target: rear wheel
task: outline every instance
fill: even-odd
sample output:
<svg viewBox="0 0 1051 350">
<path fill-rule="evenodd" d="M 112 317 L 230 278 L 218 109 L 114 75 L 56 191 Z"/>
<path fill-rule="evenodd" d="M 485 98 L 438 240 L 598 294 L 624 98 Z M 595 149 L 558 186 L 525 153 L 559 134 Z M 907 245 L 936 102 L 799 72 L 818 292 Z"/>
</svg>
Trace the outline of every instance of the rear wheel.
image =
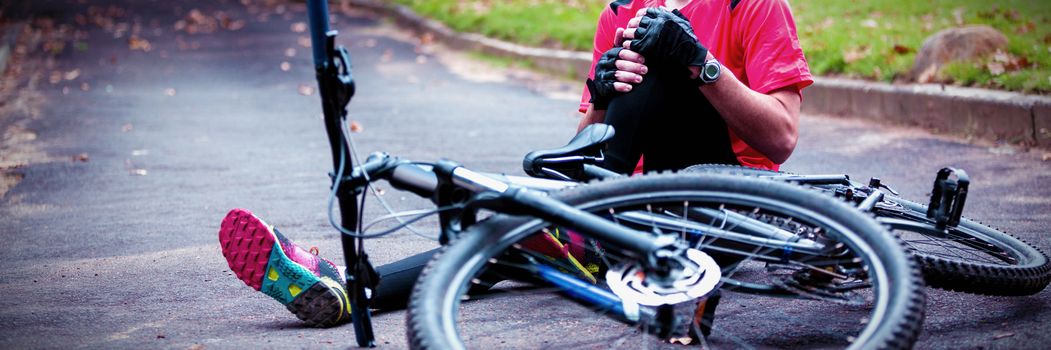
<svg viewBox="0 0 1051 350">
<path fill-rule="evenodd" d="M 700 274 L 719 281 L 704 288 L 662 289 L 639 279 L 644 275 L 630 254 L 598 239 L 570 232 L 537 219 L 497 216 L 472 227 L 428 264 L 416 285 L 408 313 L 409 341 L 414 348 L 439 349 L 475 348 L 578 348 L 582 347 L 657 348 L 670 346 L 668 340 L 705 344 L 715 348 L 908 348 L 915 340 L 923 320 L 924 298 L 919 272 L 894 239 L 875 221 L 833 198 L 784 183 L 720 175 L 677 174 L 610 180 L 553 194 L 566 203 L 645 232 L 675 237 L 694 249 L 688 258 L 698 262 Z M 674 295 L 688 289 L 693 293 L 675 302 L 649 306 L 640 295 Z M 692 284 L 685 278 L 674 286 Z"/>
<path fill-rule="evenodd" d="M 900 237 L 910 252 L 919 258 L 926 283 L 931 286 L 944 289 L 978 294 L 1014 296 L 1035 294 L 1043 290 L 1051 281 L 1051 263 L 1041 251 L 1021 239 L 970 219 L 963 218 L 957 226 L 942 230 L 936 229 L 934 221 L 926 216 L 927 207 L 904 199 L 888 196 L 874 208 L 873 212 L 879 221 L 887 226 Z M 780 172 L 735 166 L 704 164 L 686 168 L 686 172 L 709 172 L 753 176 L 787 174 Z"/>
</svg>

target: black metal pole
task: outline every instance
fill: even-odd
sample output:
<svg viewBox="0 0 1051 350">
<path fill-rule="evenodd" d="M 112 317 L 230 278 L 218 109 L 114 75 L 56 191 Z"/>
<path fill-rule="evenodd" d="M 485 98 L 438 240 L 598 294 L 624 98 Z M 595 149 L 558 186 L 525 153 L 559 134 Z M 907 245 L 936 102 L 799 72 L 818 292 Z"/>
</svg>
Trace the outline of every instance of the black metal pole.
<svg viewBox="0 0 1051 350">
<path fill-rule="evenodd" d="M 308 13 L 310 25 L 312 49 L 324 117 L 324 122 L 330 143 L 333 160 L 333 169 L 332 186 L 341 185 L 336 194 L 341 216 L 340 225 L 347 230 L 356 231 L 358 224 L 358 206 L 356 189 L 343 182 L 346 174 L 353 173 L 352 156 L 345 139 L 343 129 L 346 113 L 346 107 L 354 93 L 354 84 L 350 74 L 349 54 L 342 48 L 337 49 L 335 45 L 335 32 L 329 30 L 328 7 L 327 0 L 308 0 Z M 341 241 L 344 254 L 346 269 L 345 276 L 356 340 L 359 347 L 374 347 L 375 343 L 369 308 L 369 289 L 373 288 L 376 281 L 375 273 L 364 254 L 358 254 L 359 243 L 356 238 L 341 233 Z"/>
</svg>

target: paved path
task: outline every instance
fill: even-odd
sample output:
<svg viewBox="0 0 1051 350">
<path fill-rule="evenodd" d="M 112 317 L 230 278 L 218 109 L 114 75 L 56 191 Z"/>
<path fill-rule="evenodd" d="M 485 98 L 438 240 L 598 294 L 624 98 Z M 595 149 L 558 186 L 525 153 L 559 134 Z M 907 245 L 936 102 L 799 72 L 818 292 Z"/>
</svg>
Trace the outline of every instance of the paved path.
<svg viewBox="0 0 1051 350">
<path fill-rule="evenodd" d="M 215 240 L 219 221 L 230 207 L 251 208 L 303 244 L 319 247 L 323 255 L 338 255 L 338 237 L 327 225 L 325 210 L 330 159 L 321 121 L 308 50 L 298 42 L 307 35 L 293 31 L 306 18 L 301 3 L 257 8 L 255 12 L 235 1 L 127 1 L 91 2 L 104 11 L 111 3 L 124 16 L 102 17 L 129 24 L 125 31 L 76 24 L 77 14 L 88 13 L 88 6 L 75 1 L 35 1 L 4 16 L 45 15 L 84 31 L 83 47 L 69 47 L 55 59 L 54 71 L 80 70 L 75 80 L 41 84 L 39 91 L 44 99 L 40 115 L 27 124 L 35 136 L 36 161 L 18 170 L 26 177 L 0 201 L 0 267 L 0 347 L 85 348 L 294 347 L 344 347 L 352 336 L 351 326 L 324 330 L 306 328 L 276 303 L 246 287 L 229 273 Z M 381 150 L 408 158 L 426 160 L 449 157 L 477 169 L 520 173 L 520 157 L 531 149 L 559 145 L 570 137 L 576 123 L 574 98 L 577 86 L 567 92 L 535 81 L 530 75 L 497 71 L 465 75 L 475 64 L 441 64 L 462 56 L 419 52 L 417 44 L 371 18 L 339 16 L 336 25 L 353 54 L 359 93 L 351 106 L 351 119 L 359 121 L 364 130 L 356 136 L 361 153 Z M 803 173 L 846 172 L 862 179 L 878 175 L 910 198 L 924 198 L 936 169 L 950 164 L 968 169 L 974 181 L 968 215 L 1018 234 L 1043 247 L 1051 247 L 1051 164 L 1033 154 L 973 145 L 920 132 L 804 115 L 799 149 L 784 169 Z M 1051 317 L 1051 291 L 1025 298 L 991 298 L 932 291 L 926 329 L 919 346 L 939 348 L 1036 348 L 1051 342 L 1051 333 L 1042 321 Z M 406 233 L 368 243 L 378 264 L 434 245 Z M 195 9 L 211 17 L 221 10 L 230 19 L 214 33 L 194 34 L 174 30 L 176 21 Z M 404 348 L 403 312 L 377 315 L 378 343 L 385 348 Z M 389 190 L 385 197 L 400 209 L 423 207 L 425 203 Z M 150 42 L 149 52 L 129 48 L 128 37 L 138 22 L 138 37 Z"/>
</svg>

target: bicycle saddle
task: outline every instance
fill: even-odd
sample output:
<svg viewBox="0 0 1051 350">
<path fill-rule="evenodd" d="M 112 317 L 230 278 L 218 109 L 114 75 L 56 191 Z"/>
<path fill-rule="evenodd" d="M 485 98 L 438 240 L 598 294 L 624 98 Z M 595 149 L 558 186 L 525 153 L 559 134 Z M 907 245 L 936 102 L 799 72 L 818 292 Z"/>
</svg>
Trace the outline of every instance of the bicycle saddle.
<svg viewBox="0 0 1051 350">
<path fill-rule="evenodd" d="M 611 125 L 596 123 L 587 126 L 572 138 L 566 145 L 556 149 L 532 151 L 525 156 L 523 163 L 524 171 L 530 176 L 546 178 L 552 175 L 543 169 L 559 165 L 574 168 L 582 167 L 585 162 L 601 162 L 602 158 L 601 150 L 604 143 L 614 137 L 615 131 Z"/>
</svg>

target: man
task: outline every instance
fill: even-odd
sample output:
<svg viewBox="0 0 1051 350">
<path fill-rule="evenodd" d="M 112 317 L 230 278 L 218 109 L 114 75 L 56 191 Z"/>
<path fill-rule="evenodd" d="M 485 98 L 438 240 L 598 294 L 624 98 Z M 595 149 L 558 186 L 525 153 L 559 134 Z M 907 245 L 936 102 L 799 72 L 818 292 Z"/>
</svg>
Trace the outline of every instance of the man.
<svg viewBox="0 0 1051 350">
<path fill-rule="evenodd" d="M 619 0 L 612 3 L 600 15 L 594 42 L 592 72 L 579 109 L 585 114 L 579 126 L 603 121 L 614 126 L 618 133 L 609 146 L 610 169 L 628 173 L 644 154 L 646 170 L 679 169 L 697 163 L 727 163 L 774 170 L 790 156 L 796 144 L 802 89 L 813 82 L 798 40 L 790 8 L 786 0 Z"/>
<path fill-rule="evenodd" d="M 775 170 L 795 149 L 802 89 L 813 82 L 797 40 L 792 17 L 786 0 L 617 0 L 601 13 L 595 38 L 593 68 L 579 109 L 585 113 L 579 127 L 603 121 L 617 128 L 617 136 L 611 141 L 607 154 L 608 165 L 619 172 L 630 172 L 645 154 L 643 165 L 647 170 L 679 169 L 697 163 L 729 163 Z M 328 327 L 349 321 L 349 306 L 340 271 L 334 264 L 294 244 L 274 228 L 246 210 L 233 209 L 223 221 L 218 233 L 223 253 L 232 269 L 241 281 L 281 302 L 287 309 L 310 325 Z M 386 309 L 404 307 L 413 283 L 432 251 L 376 268 L 382 279 L 374 294 L 373 307 Z"/>
</svg>

